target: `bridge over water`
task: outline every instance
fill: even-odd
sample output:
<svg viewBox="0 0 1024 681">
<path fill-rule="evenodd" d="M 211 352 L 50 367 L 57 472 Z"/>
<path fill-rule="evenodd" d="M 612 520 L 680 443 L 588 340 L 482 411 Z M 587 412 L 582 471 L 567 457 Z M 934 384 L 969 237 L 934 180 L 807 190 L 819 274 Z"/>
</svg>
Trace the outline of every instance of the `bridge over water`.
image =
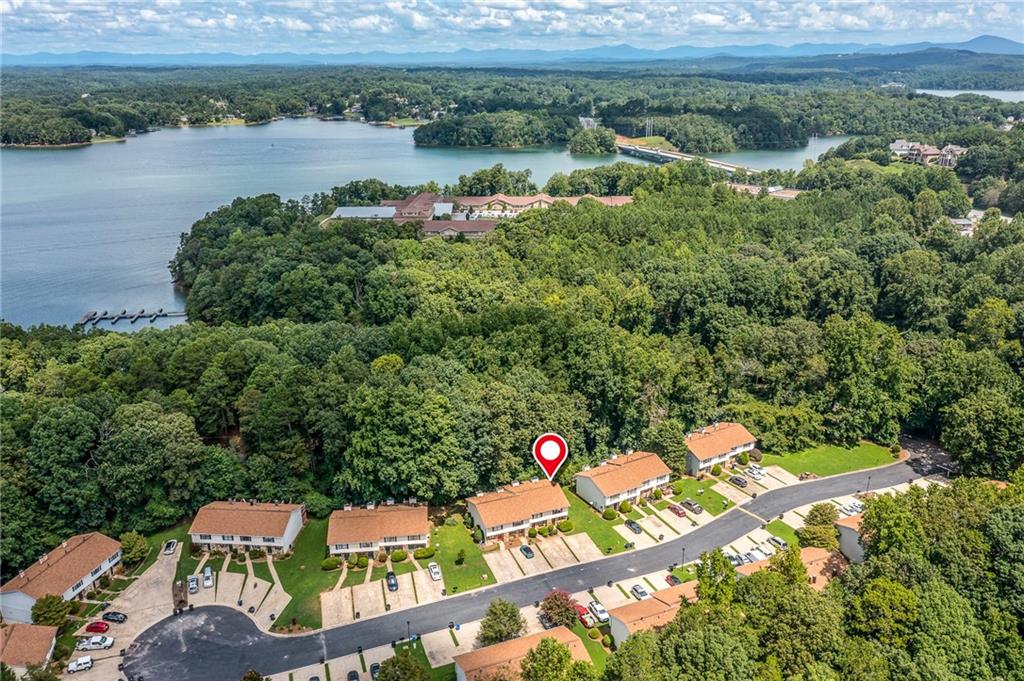
<svg viewBox="0 0 1024 681">
<path fill-rule="evenodd" d="M 616 145 L 619 152 L 659 163 L 668 163 L 682 160 L 687 161 L 702 160 L 707 163 L 710 167 L 722 170 L 731 174 L 740 171 L 750 174 L 758 174 L 758 170 L 743 166 L 690 154 L 663 150 L 637 145 L 618 143 Z"/>
</svg>

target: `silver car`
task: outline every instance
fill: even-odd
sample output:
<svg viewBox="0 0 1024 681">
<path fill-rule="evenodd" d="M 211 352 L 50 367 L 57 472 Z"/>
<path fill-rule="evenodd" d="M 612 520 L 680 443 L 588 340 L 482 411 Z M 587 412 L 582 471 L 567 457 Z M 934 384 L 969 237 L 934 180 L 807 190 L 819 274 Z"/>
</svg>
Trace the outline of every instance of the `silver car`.
<svg viewBox="0 0 1024 681">
<path fill-rule="evenodd" d="M 639 584 L 634 584 L 631 589 L 631 593 L 639 600 L 649 599 L 651 596 L 643 586 Z"/>
<path fill-rule="evenodd" d="M 442 575 L 439 565 L 435 562 L 428 563 L 428 572 L 430 576 L 433 581 L 441 581 Z"/>
</svg>

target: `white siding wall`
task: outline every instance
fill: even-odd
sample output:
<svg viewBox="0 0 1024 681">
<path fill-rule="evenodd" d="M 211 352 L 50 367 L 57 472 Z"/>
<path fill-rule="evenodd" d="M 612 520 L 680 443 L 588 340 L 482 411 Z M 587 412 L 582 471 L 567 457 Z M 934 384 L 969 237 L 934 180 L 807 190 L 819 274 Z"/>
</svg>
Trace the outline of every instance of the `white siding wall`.
<svg viewBox="0 0 1024 681">
<path fill-rule="evenodd" d="M 481 524 L 486 538 L 490 538 L 504 534 L 527 530 L 533 526 L 546 524 L 550 522 L 555 522 L 568 517 L 568 508 L 558 511 L 548 512 L 537 518 L 532 518 L 528 520 L 493 528 L 488 528 Z"/>
<path fill-rule="evenodd" d="M 612 614 L 610 617 L 610 633 L 616 646 L 619 647 L 629 638 L 629 632 L 624 623 Z"/>
<path fill-rule="evenodd" d="M 2 613 L 4 620 L 14 622 L 31 623 L 31 609 L 35 602 L 35 599 L 21 592 L 16 591 L 7 593 L 0 594 L 0 613 Z"/>
<path fill-rule="evenodd" d="M 287 524 L 283 538 L 283 545 L 286 550 L 290 550 L 293 547 L 295 539 L 303 525 L 302 520 L 302 507 L 293 510 Z"/>
<path fill-rule="evenodd" d="M 585 476 L 576 478 L 576 489 L 578 494 L 593 507 L 599 511 L 603 511 L 606 507 L 613 507 L 625 500 L 636 500 L 640 496 L 668 482 L 670 475 L 665 475 L 647 481 L 635 488 L 610 496 L 605 496 L 597 487 L 593 480 Z"/>
<path fill-rule="evenodd" d="M 349 544 L 334 544 L 329 546 L 329 554 L 334 555 L 346 555 L 352 553 L 377 553 L 382 550 L 389 552 L 396 548 L 404 548 L 413 550 L 427 546 L 429 540 L 428 535 L 420 535 L 416 536 L 400 536 L 394 541 L 381 541 L 370 542 L 371 546 L 361 547 L 359 543 Z"/>
<path fill-rule="evenodd" d="M 696 476 L 702 471 L 710 470 L 716 464 L 723 465 L 736 456 L 743 452 L 747 452 L 754 449 L 756 443 L 748 443 L 748 444 L 737 447 L 727 453 L 708 459 L 701 461 L 691 453 L 688 453 L 687 462 L 687 469 L 690 474 Z"/>
</svg>

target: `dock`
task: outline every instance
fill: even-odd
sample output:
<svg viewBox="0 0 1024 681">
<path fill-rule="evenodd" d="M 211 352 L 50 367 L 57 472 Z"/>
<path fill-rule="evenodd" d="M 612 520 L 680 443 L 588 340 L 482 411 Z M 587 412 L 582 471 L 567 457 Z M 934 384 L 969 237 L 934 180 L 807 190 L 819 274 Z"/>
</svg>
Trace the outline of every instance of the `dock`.
<svg viewBox="0 0 1024 681">
<path fill-rule="evenodd" d="M 742 170 L 749 175 L 758 174 L 759 170 L 739 165 L 707 158 L 701 156 L 652 148 L 648 147 L 621 143 L 616 143 L 618 152 L 659 163 L 668 163 L 682 160 L 687 161 L 702 160 L 713 168 L 719 169 L 731 174 Z"/>
<path fill-rule="evenodd" d="M 131 324 L 135 324 L 140 318 L 153 324 L 158 318 L 169 317 L 186 317 L 186 311 L 167 311 L 162 308 L 148 311 L 144 308 L 131 312 L 126 308 L 118 312 L 101 311 L 87 311 L 74 326 L 96 325 L 102 321 L 110 321 L 111 325 L 115 325 L 118 321 L 126 320 Z"/>
</svg>

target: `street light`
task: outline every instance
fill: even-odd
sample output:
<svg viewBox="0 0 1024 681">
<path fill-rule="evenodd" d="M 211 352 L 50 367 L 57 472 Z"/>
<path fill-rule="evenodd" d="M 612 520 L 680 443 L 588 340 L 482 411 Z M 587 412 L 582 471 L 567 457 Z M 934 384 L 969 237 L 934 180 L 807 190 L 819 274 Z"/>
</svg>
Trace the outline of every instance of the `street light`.
<svg viewBox="0 0 1024 681">
<path fill-rule="evenodd" d="M 411 640 L 411 621 L 407 620 L 407 640 Z"/>
</svg>

